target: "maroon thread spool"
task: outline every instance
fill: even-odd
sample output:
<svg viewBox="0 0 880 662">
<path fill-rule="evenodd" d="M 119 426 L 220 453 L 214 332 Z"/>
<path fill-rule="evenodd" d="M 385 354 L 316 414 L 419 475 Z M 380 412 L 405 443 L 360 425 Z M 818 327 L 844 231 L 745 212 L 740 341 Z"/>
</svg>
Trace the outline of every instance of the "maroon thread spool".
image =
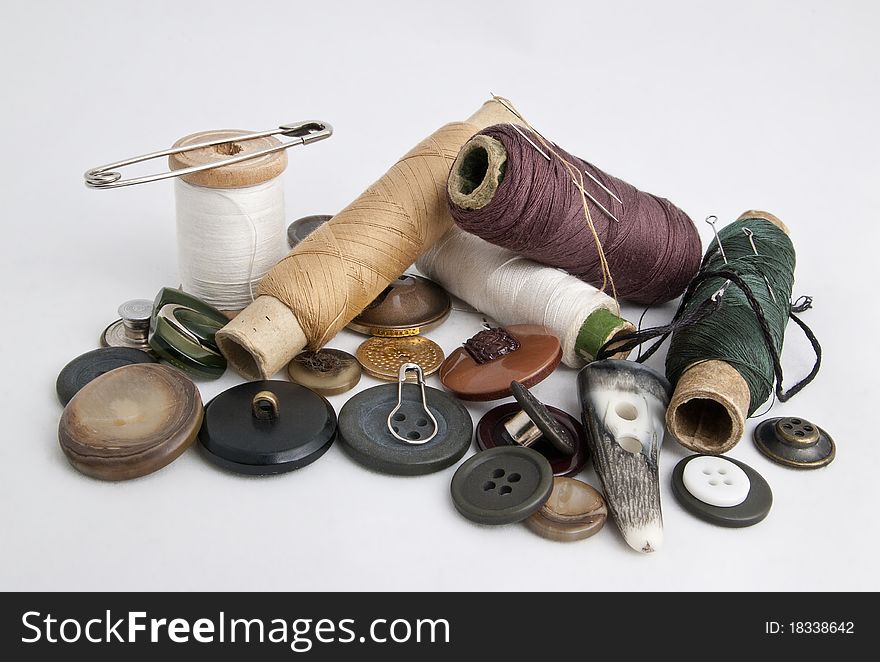
<svg viewBox="0 0 880 662">
<path fill-rule="evenodd" d="M 701 241 L 694 223 L 683 211 L 665 199 L 646 193 L 545 141 L 534 133 L 505 123 L 489 127 L 472 137 L 461 149 L 453 165 L 447 187 L 449 210 L 456 223 L 464 230 L 541 263 L 563 269 L 596 287 L 603 287 L 603 270 L 596 240 L 584 213 L 584 197 L 572 178 L 582 181 L 590 216 L 605 255 L 618 297 L 640 304 L 658 304 L 680 296 L 699 268 L 702 255 Z"/>
</svg>

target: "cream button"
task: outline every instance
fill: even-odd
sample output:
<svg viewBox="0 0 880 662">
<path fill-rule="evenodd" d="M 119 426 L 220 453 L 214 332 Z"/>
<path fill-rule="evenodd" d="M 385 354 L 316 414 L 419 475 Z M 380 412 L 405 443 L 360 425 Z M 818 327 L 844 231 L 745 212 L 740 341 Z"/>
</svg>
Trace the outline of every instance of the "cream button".
<svg viewBox="0 0 880 662">
<path fill-rule="evenodd" d="M 720 456 L 698 456 L 686 464 L 684 468 L 682 479 L 684 485 L 688 492 L 697 499 L 709 505 L 720 507 L 733 507 L 742 504 L 748 497 L 751 485 L 748 476 L 739 466 Z"/>
</svg>

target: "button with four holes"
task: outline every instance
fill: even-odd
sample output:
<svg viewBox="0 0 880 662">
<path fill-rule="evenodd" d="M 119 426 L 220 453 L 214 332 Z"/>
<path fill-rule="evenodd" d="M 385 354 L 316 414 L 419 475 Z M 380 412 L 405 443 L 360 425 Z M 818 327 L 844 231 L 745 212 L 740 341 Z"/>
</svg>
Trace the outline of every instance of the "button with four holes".
<svg viewBox="0 0 880 662">
<path fill-rule="evenodd" d="M 748 465 L 731 458 L 709 455 L 692 455 L 679 462 L 673 472 L 672 482 L 673 492 L 681 505 L 693 515 L 708 522 L 727 527 L 747 527 L 762 521 L 768 514 L 772 505 L 772 491 L 764 478 Z"/>
<path fill-rule="evenodd" d="M 483 451 L 471 457 L 456 470 L 451 483 L 451 493 L 454 504 L 459 513 L 471 521 L 489 525 L 499 525 L 523 521 L 539 510 L 547 501 L 553 489 L 553 474 L 549 462 L 538 452 L 526 447 L 506 446 Z"/>
<path fill-rule="evenodd" d="M 730 507 L 739 505 L 748 497 L 750 486 L 749 478 L 743 470 L 725 458 L 717 456 L 702 456 L 694 459 L 686 464 L 684 470 L 682 478 L 685 488 L 695 497 L 707 504 L 722 507 Z"/>
<path fill-rule="evenodd" d="M 809 469 L 822 467 L 832 462 L 836 454 L 835 443 L 828 433 L 806 419 L 795 417 L 766 419 L 756 427 L 753 437 L 756 446 L 764 455 L 775 462 L 791 467 Z"/>
</svg>

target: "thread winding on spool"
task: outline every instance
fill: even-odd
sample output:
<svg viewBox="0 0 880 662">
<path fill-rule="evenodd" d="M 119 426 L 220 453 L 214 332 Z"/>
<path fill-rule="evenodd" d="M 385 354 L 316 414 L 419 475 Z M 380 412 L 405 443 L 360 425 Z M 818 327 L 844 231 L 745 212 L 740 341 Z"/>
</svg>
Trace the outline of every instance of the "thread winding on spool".
<svg viewBox="0 0 880 662">
<path fill-rule="evenodd" d="M 561 268 L 603 290 L 609 273 L 612 277 L 611 292 L 636 303 L 655 304 L 680 296 L 699 267 L 701 251 L 700 238 L 690 217 L 667 200 L 641 191 L 552 144 L 533 131 L 500 124 L 481 131 L 464 145 L 452 168 L 448 184 L 449 207 L 454 220 L 464 230 L 544 264 Z"/>
<path fill-rule="evenodd" d="M 666 362 L 667 377 L 676 385 L 666 416 L 667 428 L 684 446 L 702 453 L 722 453 L 731 449 L 744 434 L 745 421 L 774 391 L 780 401 L 789 400 L 816 376 L 821 362 L 821 347 L 809 328 L 793 314 L 809 306 L 792 307 L 790 301 L 794 278 L 795 250 L 782 221 L 767 212 L 749 211 L 719 232 L 717 239 L 710 244 L 698 274 L 689 286 L 671 323 L 667 326 L 640 331 L 621 341 L 624 347 L 631 348 L 656 337 L 660 339 L 638 359 L 646 360 L 670 334 L 672 338 Z M 816 361 L 809 375 L 784 392 L 780 357 L 784 333 L 789 317 L 803 329 L 816 354 Z"/>
<path fill-rule="evenodd" d="M 588 284 L 560 270 L 541 265 L 465 232 L 453 226 L 442 238 L 417 261 L 416 265 L 424 274 L 443 285 L 448 291 L 503 325 L 518 324 L 542 325 L 552 330 L 559 339 L 563 350 L 563 363 L 578 369 L 593 359 L 600 348 L 619 334 L 634 331 L 633 325 L 620 317 L 618 304 L 610 297 Z"/>
<path fill-rule="evenodd" d="M 257 299 L 217 334 L 217 342 L 231 365 L 246 377 L 266 379 L 282 368 L 303 348 L 319 349 L 358 314 L 428 248 L 448 230 L 452 223 L 446 204 L 446 183 L 451 165 L 463 144 L 475 133 L 491 124 L 516 120 L 516 116 L 498 101 L 490 100 L 465 122 L 448 124 L 418 144 L 355 201 L 305 239 L 261 280 Z"/>
<path fill-rule="evenodd" d="M 235 164 L 182 176 L 175 181 L 179 266 L 183 290 L 224 311 L 240 311 L 252 302 L 256 286 L 263 277 L 284 255 L 287 249 L 283 186 L 279 177 L 287 165 L 287 154 L 283 151 Z M 174 170 L 214 162 L 220 158 L 255 151 L 282 143 L 274 138 L 265 137 L 246 141 L 228 143 L 169 156 L 169 166 Z M 199 132 L 178 140 L 173 147 L 179 147 L 220 138 L 232 138 L 247 133 L 235 130 Z"/>
</svg>

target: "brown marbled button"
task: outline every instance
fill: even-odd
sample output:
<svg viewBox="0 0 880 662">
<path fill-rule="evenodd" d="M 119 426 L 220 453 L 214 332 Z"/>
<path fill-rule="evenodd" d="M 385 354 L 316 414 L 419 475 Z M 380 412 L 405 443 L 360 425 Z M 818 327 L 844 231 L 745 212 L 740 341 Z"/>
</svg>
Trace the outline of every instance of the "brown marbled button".
<svg viewBox="0 0 880 662">
<path fill-rule="evenodd" d="M 407 274 L 403 274 L 394 281 L 347 326 L 352 330 L 369 335 L 389 337 L 398 337 L 421 334 L 434 328 L 447 319 L 451 309 L 451 297 L 441 286 L 424 277 Z"/>
<path fill-rule="evenodd" d="M 337 395 L 349 391 L 360 381 L 362 370 L 359 362 L 354 356 L 344 351 L 333 349 L 322 349 L 316 352 L 310 351 L 302 352 L 293 359 L 288 366 L 288 374 L 291 380 L 323 396 Z"/>
<path fill-rule="evenodd" d="M 499 329 L 490 329 L 479 333 L 449 355 L 440 368 L 440 378 L 443 385 L 460 399 L 474 401 L 489 401 L 511 396 L 510 383 L 516 381 L 528 388 L 545 379 L 559 364 L 562 354 L 559 340 L 548 328 L 537 325 L 513 325 Z"/>
<path fill-rule="evenodd" d="M 66 406 L 59 425 L 59 442 L 69 461 L 80 471 L 93 477 L 108 480 L 120 480 L 140 477 L 162 468 L 178 457 L 195 439 L 203 418 L 203 407 L 198 388 L 181 371 L 159 364 L 144 363 L 124 366 L 103 374 L 83 387 Z"/>
<path fill-rule="evenodd" d="M 526 520 L 526 525 L 534 532 L 546 538 L 559 541 L 573 541 L 587 538 L 597 533 L 604 525 L 607 518 L 607 508 L 603 496 L 591 486 L 576 479 L 565 477 L 556 477 L 550 497 L 540 509 Z"/>
</svg>

